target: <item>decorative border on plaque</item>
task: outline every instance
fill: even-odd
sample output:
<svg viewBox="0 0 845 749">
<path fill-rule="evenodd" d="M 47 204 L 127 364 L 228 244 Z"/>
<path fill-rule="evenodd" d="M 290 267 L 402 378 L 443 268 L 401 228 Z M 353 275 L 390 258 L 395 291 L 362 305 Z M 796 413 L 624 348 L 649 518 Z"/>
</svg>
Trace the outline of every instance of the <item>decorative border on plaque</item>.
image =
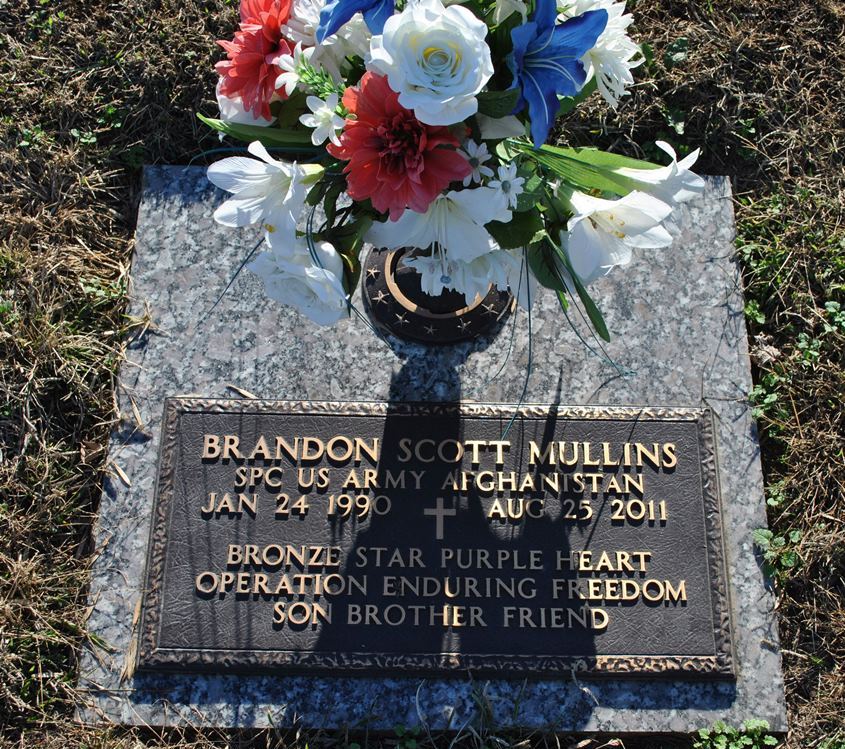
<svg viewBox="0 0 845 749">
<path fill-rule="evenodd" d="M 385 669 L 435 673 L 444 676 L 464 671 L 544 676 L 572 673 L 589 676 L 636 676 L 676 678 L 684 674 L 729 679 L 735 679 L 730 600 L 725 572 L 725 556 L 721 526 L 721 502 L 717 466 L 717 451 L 711 410 L 706 408 L 677 407 L 513 405 L 478 403 L 414 403 L 236 400 L 190 397 L 166 398 L 159 453 L 159 467 L 154 512 L 151 527 L 137 661 L 138 669 L 163 671 L 186 670 L 267 671 L 275 669 L 348 670 L 360 673 Z M 175 456 L 180 416 L 191 412 L 203 413 L 298 414 L 362 416 L 433 416 L 545 418 L 551 415 L 565 420 L 686 421 L 696 422 L 699 445 L 707 548 L 710 574 L 715 655 L 695 656 L 654 656 L 634 655 L 600 656 L 491 655 L 451 653 L 429 654 L 389 654 L 381 653 L 172 649 L 157 647 L 164 578 L 168 521 L 174 493 Z"/>
</svg>

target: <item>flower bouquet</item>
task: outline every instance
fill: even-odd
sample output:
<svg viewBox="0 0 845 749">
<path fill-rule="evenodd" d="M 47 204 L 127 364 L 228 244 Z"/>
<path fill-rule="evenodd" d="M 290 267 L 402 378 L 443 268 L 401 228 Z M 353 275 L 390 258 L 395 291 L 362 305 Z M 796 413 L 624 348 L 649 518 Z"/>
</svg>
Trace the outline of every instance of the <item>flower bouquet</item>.
<svg viewBox="0 0 845 749">
<path fill-rule="evenodd" d="M 702 191 L 704 182 L 690 170 L 698 151 L 679 161 L 668 144 L 658 143 L 672 161 L 666 167 L 597 150 L 546 144 L 556 120 L 596 90 L 614 108 L 633 80 L 632 71 L 644 58 L 626 31 L 633 20 L 622 3 L 611 0 L 250 0 L 240 0 L 240 26 L 231 41 L 219 41 L 228 57 L 217 64 L 220 119 L 200 118 L 221 133 L 249 143 L 251 157 L 226 157 L 208 168 L 209 181 L 233 195 L 214 212 L 217 222 L 234 228 L 257 223 L 264 228 L 266 248 L 247 266 L 264 280 L 268 297 L 295 306 L 317 323 L 330 324 L 350 314 L 364 248 L 417 248 L 403 257 L 404 266 L 418 273 L 424 294 L 461 293 L 468 304 L 495 288 L 510 290 L 523 306 L 529 306 L 539 284 L 556 292 L 562 306 L 580 302 L 600 336 L 609 337 L 600 313 L 585 289 L 590 282 L 630 260 L 633 249 L 665 248 L 673 240 L 663 224 L 676 205 Z"/>
</svg>

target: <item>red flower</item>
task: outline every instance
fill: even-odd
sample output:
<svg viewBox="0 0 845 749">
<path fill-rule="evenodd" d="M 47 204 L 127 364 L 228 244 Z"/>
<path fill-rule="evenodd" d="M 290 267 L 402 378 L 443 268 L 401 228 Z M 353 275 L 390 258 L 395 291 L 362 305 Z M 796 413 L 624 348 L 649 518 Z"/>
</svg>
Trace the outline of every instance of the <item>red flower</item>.
<svg viewBox="0 0 845 749">
<path fill-rule="evenodd" d="M 255 115 L 270 119 L 270 101 L 274 94 L 286 99 L 283 89 L 276 91 L 275 80 L 282 71 L 273 63 L 278 56 L 292 53 L 292 46 L 281 36 L 281 27 L 290 18 L 291 0 L 243 0 L 240 10 L 241 24 L 232 41 L 221 40 L 217 42 L 227 53 L 228 59 L 217 63 L 215 67 L 221 78 L 220 93 L 231 98 L 240 97 L 246 109 L 252 111 Z"/>
<path fill-rule="evenodd" d="M 280 36 L 279 28 L 289 20 L 292 7 L 292 0 L 241 0 L 240 9 L 240 19 L 242 24 L 259 23 L 271 29 L 271 35 Z"/>
<path fill-rule="evenodd" d="M 472 171 L 467 159 L 456 150 L 459 142 L 447 127 L 425 125 L 417 120 L 413 112 L 399 105 L 398 94 L 390 89 L 386 78 L 367 71 L 357 88 L 347 88 L 342 103 L 357 119 L 347 119 L 339 147 L 329 144 L 326 149 L 335 157 L 349 162 L 343 171 L 347 174 L 348 193 L 355 201 L 370 198 L 377 211 L 389 213 L 391 221 L 397 221 L 406 208 L 422 213 L 443 189 L 456 180 L 461 180 Z"/>
</svg>

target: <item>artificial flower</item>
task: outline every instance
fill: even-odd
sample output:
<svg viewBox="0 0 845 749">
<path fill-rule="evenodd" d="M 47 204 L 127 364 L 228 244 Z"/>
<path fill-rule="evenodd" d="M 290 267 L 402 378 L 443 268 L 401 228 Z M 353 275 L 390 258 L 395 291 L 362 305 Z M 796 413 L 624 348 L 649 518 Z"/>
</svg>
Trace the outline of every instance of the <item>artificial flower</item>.
<svg viewBox="0 0 845 749">
<path fill-rule="evenodd" d="M 438 196 L 424 212 L 406 211 L 398 221 L 372 224 L 367 241 L 376 246 L 392 249 L 408 246 L 426 249 L 431 247 L 436 255 L 444 254 L 447 259 L 469 262 L 497 248 L 496 244 L 483 226 L 491 221 L 501 219 L 502 208 L 495 191 L 487 187 L 479 187 L 473 189 L 449 192 Z"/>
<path fill-rule="evenodd" d="M 671 213 L 671 207 L 657 198 L 642 192 L 635 191 L 617 200 L 606 200 L 575 191 L 568 200 L 575 214 L 567 223 L 567 231 L 562 234 L 561 241 L 574 271 L 585 284 L 607 274 L 614 266 L 629 264 L 632 255 L 631 248 L 659 248 L 669 246 L 673 238 L 661 224 Z"/>
<path fill-rule="evenodd" d="M 515 137 L 522 137 L 525 133 L 525 126 L 520 119 L 515 116 L 510 115 L 500 118 L 489 117 L 479 113 L 475 117 L 480 133 L 482 140 L 496 140 Z"/>
<path fill-rule="evenodd" d="M 326 4 L 325 0 L 293 0 L 290 17 L 282 29 L 283 35 L 292 42 L 302 44 L 303 48 L 310 49 L 309 63 L 324 70 L 337 80 L 342 80 L 342 73 L 348 66 L 348 58 L 357 57 L 363 58 L 368 53 L 371 34 L 360 14 L 355 14 L 332 34 L 320 40 L 317 39 L 321 13 Z"/>
<path fill-rule="evenodd" d="M 246 124 L 258 126 L 268 126 L 273 123 L 273 119 L 255 115 L 252 111 L 247 110 L 239 96 L 230 97 L 226 96 L 221 93 L 221 87 L 222 79 L 219 79 L 216 89 L 216 96 L 219 112 L 219 119 L 225 122 L 240 124 Z M 221 140 L 224 134 L 220 133 Z"/>
<path fill-rule="evenodd" d="M 302 238 L 297 241 L 300 245 L 297 251 L 291 252 L 286 248 L 280 253 L 274 245 L 272 233 L 268 238 L 271 251 L 262 253 L 246 267 L 262 279 L 266 294 L 276 301 L 293 306 L 319 325 L 330 325 L 348 315 L 348 304 L 342 282 L 343 267 L 342 258 L 328 241 L 315 243 L 316 263 Z"/>
<path fill-rule="evenodd" d="M 417 212 L 425 211 L 434 198 L 453 181 L 462 180 L 471 170 L 469 163 L 457 149 L 459 141 L 446 127 L 432 127 L 419 122 L 411 111 L 401 106 L 398 95 L 389 87 L 386 78 L 367 72 L 356 87 L 347 89 L 343 97 L 343 105 L 356 119 L 347 119 L 340 141 L 340 146 L 328 145 L 327 150 L 333 157 L 349 162 L 344 169 L 347 179 L 349 196 L 354 200 L 370 200 L 377 211 L 390 213 L 390 220 L 396 221 L 408 207 Z"/>
<path fill-rule="evenodd" d="M 241 0 L 239 7 L 239 14 L 241 23 L 256 23 L 267 27 L 270 35 L 275 36 L 279 29 L 280 25 L 285 23 L 291 12 L 291 0 Z"/>
<path fill-rule="evenodd" d="M 521 307 L 528 309 L 532 306 L 537 295 L 538 287 L 537 281 L 529 269 L 524 251 L 520 250 L 499 250 L 479 260 L 487 259 L 489 264 L 488 271 L 493 284 L 500 289 L 509 288 Z"/>
<path fill-rule="evenodd" d="M 313 47 L 303 49 L 301 42 L 297 42 L 292 53 L 286 53 L 279 56 L 274 62 L 278 69 L 282 71 L 275 81 L 275 89 L 280 90 L 284 89 L 286 96 L 290 97 L 299 84 L 303 64 L 308 63 L 314 51 Z"/>
<path fill-rule="evenodd" d="M 325 4 L 320 13 L 320 19 L 317 34 L 317 42 L 322 43 L 330 36 L 336 33 L 357 13 L 361 13 L 368 27 L 372 33 L 381 33 L 385 23 L 392 15 L 395 9 L 394 0 L 332 0 Z"/>
<path fill-rule="evenodd" d="M 669 155 L 672 160 L 671 165 L 650 169 L 618 168 L 614 171 L 616 175 L 624 177 L 633 189 L 648 193 L 673 207 L 680 203 L 685 202 L 701 194 L 704 189 L 704 180 L 690 170 L 700 154 L 698 148 L 679 162 L 673 147 L 664 141 L 656 141 L 656 145 Z"/>
<path fill-rule="evenodd" d="M 555 24 L 557 12 L 554 0 L 538 0 L 532 21 L 512 29 L 513 52 L 507 60 L 514 77 L 512 87 L 519 87 L 520 93 L 517 112 L 527 105 L 531 123 L 531 135 L 537 149 L 546 141 L 559 109 L 558 95 L 575 96 L 586 82 L 586 73 L 580 58 L 592 47 L 606 26 L 608 16 L 605 10 L 594 10 L 560 24 Z"/>
<path fill-rule="evenodd" d="M 229 157 L 216 162 L 209 167 L 207 177 L 217 187 L 233 194 L 232 198 L 226 201 L 215 211 L 214 218 L 220 224 L 232 227 L 244 226 L 261 222 L 270 233 L 278 231 L 293 233 L 303 206 L 309 184 L 320 177 L 325 169 L 317 165 L 299 165 L 273 159 L 261 143 L 256 141 L 249 145 L 248 150 L 256 159 L 241 157 Z"/>
<path fill-rule="evenodd" d="M 525 23 L 527 18 L 527 3 L 523 0 L 496 0 L 494 16 L 494 21 L 497 26 L 508 18 L 514 13 L 518 13 L 521 17 L 522 22 Z"/>
<path fill-rule="evenodd" d="M 387 77 L 390 87 L 399 94 L 399 102 L 408 109 L 412 109 L 421 122 L 432 125 L 453 125 L 478 112 L 477 96 L 494 72 L 490 51 L 485 41 L 487 26 L 467 9 L 458 5 L 445 7 L 440 0 L 418 0 L 408 4 L 402 12 L 392 16 L 386 21 L 381 35 L 372 37 L 368 68 Z"/>
<path fill-rule="evenodd" d="M 220 93 L 228 98 L 241 98 L 246 109 L 253 112 L 256 117 L 271 119 L 270 104 L 275 97 L 287 96 L 284 91 L 277 91 L 276 80 L 281 71 L 272 61 L 282 55 L 291 53 L 292 49 L 281 33 L 281 26 L 287 21 L 290 11 L 290 0 L 250 0 L 241 6 L 242 22 L 232 41 L 219 40 L 218 44 L 227 52 L 227 60 L 218 62 L 215 67 L 220 76 Z"/>
<path fill-rule="evenodd" d="M 592 48 L 585 53 L 581 60 L 585 67 L 588 81 L 595 75 L 598 90 L 602 96 L 612 107 L 616 107 L 619 99 L 627 94 L 626 87 L 632 85 L 634 81 L 631 70 L 644 62 L 639 46 L 628 36 L 627 29 L 633 22 L 633 16 L 625 13 L 625 2 L 614 0 L 563 0 L 563 7 L 560 0 L 558 7 L 562 11 L 558 18 L 565 20 L 595 9 L 604 9 L 608 15 L 607 25 Z"/>
<path fill-rule="evenodd" d="M 536 283 L 524 263 L 522 253 L 518 258 L 515 252 L 497 248 L 469 262 L 451 259 L 441 253 L 433 253 L 427 256 L 419 255 L 403 260 L 403 264 L 416 270 L 420 275 L 421 288 L 423 292 L 435 297 L 445 290 L 453 290 L 463 294 L 468 304 L 488 294 L 491 286 L 503 291 L 510 288 L 520 305 L 527 308 L 536 290 Z"/>
<path fill-rule="evenodd" d="M 492 252 L 472 262 L 466 262 L 448 259 L 443 253 L 433 253 L 427 256 L 420 255 L 403 260 L 403 264 L 416 270 L 420 276 L 421 291 L 431 296 L 438 296 L 446 290 L 453 290 L 464 295 L 468 304 L 486 296 L 491 286 L 491 279 L 487 274 L 489 269 L 486 259 Z"/>
<path fill-rule="evenodd" d="M 498 192 L 506 202 L 508 207 L 512 209 L 517 207 L 518 196 L 523 193 L 523 186 L 525 179 L 517 176 L 517 166 L 513 162 L 498 166 L 498 179 L 489 181 L 488 186 Z"/>
<path fill-rule="evenodd" d="M 524 251 L 520 250 L 504 250 L 498 249 L 475 260 L 470 265 L 470 272 L 479 276 L 483 274 L 493 286 L 501 290 L 510 289 L 520 306 L 527 309 L 532 305 L 536 295 L 537 283 L 530 271 L 527 264 Z"/>
<path fill-rule="evenodd" d="M 307 96 L 306 103 L 312 113 L 300 116 L 299 121 L 307 127 L 314 128 L 312 135 L 312 144 L 316 146 L 328 140 L 337 146 L 341 145 L 337 132 L 343 128 L 345 120 L 337 114 L 338 98 L 337 93 L 331 93 L 325 101 L 315 96 Z"/>
<path fill-rule="evenodd" d="M 483 165 L 492 158 L 485 143 L 480 144 L 468 139 L 462 146 L 463 151 L 466 153 L 468 162 L 471 168 L 472 172 L 463 178 L 463 186 L 468 187 L 472 182 L 481 183 L 483 177 L 492 177 L 493 173 L 492 168 Z"/>
<path fill-rule="evenodd" d="M 552 245 L 561 227 L 556 269 L 570 293 L 583 295 L 578 279 L 588 282 L 629 261 L 635 248 L 661 248 L 672 242 L 667 219 L 673 208 L 703 191 L 704 181 L 691 171 L 698 150 L 679 161 L 669 144 L 657 142 L 672 160 L 664 167 L 600 152 L 542 148 L 561 109 L 560 96 L 575 97 L 590 80 L 614 108 L 634 81 L 632 71 L 644 59 L 627 32 L 632 22 L 623 0 L 497 0 L 469 3 L 464 0 L 240 0 L 240 26 L 231 42 L 221 42 L 228 58 L 217 64 L 220 119 L 227 122 L 277 126 L 279 143 L 302 143 L 296 130 L 305 124 L 319 166 L 276 161 L 258 141 L 248 147 L 254 158 L 226 158 L 209 168 L 209 180 L 231 194 L 215 212 L 215 220 L 228 226 L 263 225 L 269 249 L 251 267 L 263 277 L 269 296 L 297 306 L 323 325 L 348 315 L 348 267 L 358 267 L 365 243 L 387 248 L 417 247 L 405 264 L 419 273 L 422 290 L 433 296 L 452 289 L 472 303 L 494 288 L 510 289 L 521 305 L 530 306 L 538 282 L 561 288 L 544 265 L 529 264 L 526 248 L 541 234 Z M 543 186 L 531 215 L 512 212 L 529 207 L 526 180 L 516 168 L 522 162 Z M 318 199 L 318 220 L 308 222 L 307 244 L 299 230 L 309 190 Z M 607 185 L 626 196 L 608 201 Z M 236 136 L 249 128 L 228 128 L 211 124 Z M 341 256 L 326 238 L 345 248 Z M 505 53 L 494 61 L 491 48 Z"/>
</svg>

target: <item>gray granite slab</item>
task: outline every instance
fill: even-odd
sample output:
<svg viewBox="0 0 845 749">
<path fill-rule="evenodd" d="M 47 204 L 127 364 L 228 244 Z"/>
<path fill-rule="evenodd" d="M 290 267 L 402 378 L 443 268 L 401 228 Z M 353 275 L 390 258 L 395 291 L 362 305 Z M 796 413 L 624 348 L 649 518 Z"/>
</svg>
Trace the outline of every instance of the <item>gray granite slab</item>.
<svg viewBox="0 0 845 749">
<path fill-rule="evenodd" d="M 150 314 L 151 326 L 129 346 L 120 377 L 119 399 L 124 423 L 112 438 L 110 460 L 116 465 L 104 487 L 97 531 L 98 554 L 91 583 L 89 631 L 111 648 L 84 652 L 80 684 L 86 699 L 79 712 L 81 720 L 153 725 L 238 726 L 291 725 L 388 729 L 397 724 L 459 729 L 478 716 L 479 694 L 483 693 L 499 726 L 543 727 L 562 731 L 687 732 L 722 718 L 736 725 L 750 717 L 767 719 L 774 730 L 784 731 L 786 720 L 774 605 L 753 550 L 752 531 L 766 523 L 758 443 L 747 403 L 751 383 L 741 287 L 733 249 L 734 224 L 729 185 L 724 178 L 708 178 L 706 194 L 680 210 L 671 249 L 638 251 L 634 265 L 618 269 L 593 287 L 614 338 L 605 356 L 594 352 L 563 319 L 553 293 L 540 293 L 530 317 L 521 310 L 494 339 L 439 350 L 379 339 L 357 318 L 326 330 L 265 298 L 258 280 L 244 272 L 214 311 L 210 309 L 240 260 L 257 243 L 257 232 L 216 227 L 211 214 L 223 196 L 210 187 L 201 168 L 147 167 L 138 222 L 136 255 L 132 271 L 132 315 Z M 738 677 L 735 683 L 617 679 L 575 680 L 563 672 L 558 679 L 472 681 L 468 678 L 259 676 L 127 675 L 132 659 L 154 489 L 160 423 L 165 396 L 196 394 L 213 397 L 238 397 L 234 387 L 266 399 L 520 401 L 574 404 L 708 405 L 716 416 Z M 588 336 L 586 325 L 575 319 L 575 329 Z"/>
</svg>

